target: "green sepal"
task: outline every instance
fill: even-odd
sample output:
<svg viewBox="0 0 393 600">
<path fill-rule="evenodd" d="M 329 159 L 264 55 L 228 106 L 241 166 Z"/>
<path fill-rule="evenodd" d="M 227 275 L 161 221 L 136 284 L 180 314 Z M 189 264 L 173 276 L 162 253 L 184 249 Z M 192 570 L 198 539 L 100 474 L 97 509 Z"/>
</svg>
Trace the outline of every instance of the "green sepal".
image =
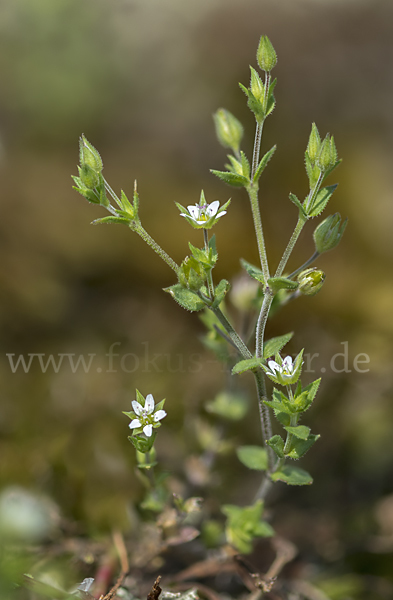
<svg viewBox="0 0 393 600">
<path fill-rule="evenodd" d="M 253 358 L 242 360 L 237 363 L 232 369 L 232 374 L 240 374 L 250 370 L 255 370 L 261 367 L 262 361 L 262 359 L 260 358 L 253 357 Z"/>
<path fill-rule="evenodd" d="M 321 377 L 307 386 L 303 389 L 297 389 L 294 399 L 294 406 L 297 412 L 305 412 L 311 405 L 315 397 L 319 387 L 321 381 Z"/>
<path fill-rule="evenodd" d="M 309 427 L 302 425 L 298 426 L 290 427 L 285 427 L 285 430 L 289 433 L 302 440 L 307 440 L 311 431 Z"/>
<path fill-rule="evenodd" d="M 319 439 L 320 435 L 316 435 L 310 434 L 306 440 L 297 438 L 292 439 L 290 448 L 286 455 L 288 457 L 292 459 L 297 460 L 304 456 L 309 449 L 313 446 L 315 442 Z"/>
<path fill-rule="evenodd" d="M 319 191 L 315 199 L 311 208 L 307 212 L 308 216 L 312 218 L 320 215 L 325 208 L 329 201 L 332 195 L 337 187 L 337 184 L 323 188 Z"/>
<path fill-rule="evenodd" d="M 220 281 L 220 282 L 215 289 L 214 294 L 214 299 L 211 305 L 212 309 L 218 308 L 219 304 L 220 305 L 230 288 L 230 283 L 226 280 L 224 279 Z"/>
<path fill-rule="evenodd" d="M 263 358 L 266 359 L 272 356 L 281 351 L 281 350 L 292 338 L 295 333 L 291 332 L 290 333 L 275 337 L 270 339 L 271 340 L 266 341 L 263 347 Z"/>
<path fill-rule="evenodd" d="M 341 164 L 342 160 L 343 159 L 339 159 L 324 173 L 322 181 L 324 181 L 336 168 L 337 167 Z"/>
<path fill-rule="evenodd" d="M 299 213 L 303 218 L 308 219 L 308 217 L 303 207 L 303 206 L 295 194 L 291 193 L 289 194 L 289 198 L 293 204 L 295 204 L 299 210 Z"/>
<path fill-rule="evenodd" d="M 280 435 L 274 435 L 273 437 L 269 439 L 266 443 L 270 446 L 279 458 L 285 458 L 284 449 L 284 441 L 281 437 Z"/>
<path fill-rule="evenodd" d="M 238 160 L 232 155 L 227 155 L 228 159 L 229 159 L 231 164 L 226 164 L 224 165 L 225 167 L 228 171 L 238 175 L 243 176 L 243 174 L 244 176 L 242 163 Z"/>
<path fill-rule="evenodd" d="M 157 412 L 159 410 L 163 409 L 163 408 L 165 404 L 166 399 L 163 399 L 163 400 L 156 404 L 155 405 L 154 412 Z"/>
<path fill-rule="evenodd" d="M 229 185 L 236 187 L 246 187 L 249 183 L 249 179 L 241 175 L 236 174 L 231 172 L 224 172 L 210 169 L 210 172 Z"/>
<path fill-rule="evenodd" d="M 260 161 L 253 178 L 253 182 L 256 183 L 259 179 L 267 165 L 270 160 L 274 154 L 277 146 L 275 144 L 262 158 Z"/>
<path fill-rule="evenodd" d="M 150 452 L 154 444 L 156 433 L 153 431 L 152 435 L 147 438 L 140 435 L 128 436 L 128 440 L 132 443 L 136 450 L 144 454 Z"/>
<path fill-rule="evenodd" d="M 239 460 L 248 468 L 254 470 L 258 470 L 263 471 L 268 468 L 268 455 L 266 449 L 259 446 L 248 445 L 237 448 L 236 453 Z"/>
<path fill-rule="evenodd" d="M 289 485 L 309 485 L 313 483 L 313 479 L 309 473 L 302 469 L 297 468 L 292 466 L 284 466 L 270 476 L 272 481 L 281 481 Z"/>
<path fill-rule="evenodd" d="M 240 151 L 241 160 L 242 172 L 243 175 L 249 182 L 250 178 L 250 164 L 248 159 L 243 151 Z"/>
<path fill-rule="evenodd" d="M 214 253 L 212 248 L 209 248 L 209 251 L 202 249 L 197 248 L 189 242 L 189 247 L 191 251 L 194 258 L 202 265 L 204 269 L 211 270 L 215 265 L 217 261 L 218 257 L 217 253 Z"/>
<path fill-rule="evenodd" d="M 273 277 L 268 279 L 267 283 L 273 294 L 276 294 L 279 290 L 283 289 L 290 290 L 296 290 L 299 284 L 298 283 L 284 277 Z"/>
<path fill-rule="evenodd" d="M 199 311 L 206 307 L 205 302 L 195 293 L 179 284 L 176 284 L 164 289 L 163 290 L 171 295 L 178 304 L 187 310 L 192 312 Z"/>
<path fill-rule="evenodd" d="M 244 259 L 240 259 L 240 263 L 241 265 L 250 276 L 251 277 L 256 280 L 263 284 L 265 284 L 262 270 L 261 270 L 248 262 Z"/>
<path fill-rule="evenodd" d="M 72 188 L 81 194 L 85 199 L 91 203 L 97 204 L 101 204 L 98 196 L 97 195 L 94 191 L 87 188 L 72 186 Z M 79 178 L 75 178 L 73 179 L 77 179 Z"/>
<path fill-rule="evenodd" d="M 95 225 L 99 224 L 124 224 L 128 226 L 131 220 L 124 218 L 112 216 L 111 216 L 96 219 L 90 223 Z"/>
<path fill-rule="evenodd" d="M 320 169 L 315 165 L 311 162 L 311 160 L 307 151 L 305 153 L 305 164 L 306 172 L 309 180 L 309 184 L 311 191 L 315 186 L 318 180 L 321 173 Z"/>
<path fill-rule="evenodd" d="M 250 110 L 253 112 L 258 123 L 261 123 L 264 119 L 266 115 L 263 106 L 263 97 L 262 100 L 255 97 L 252 92 L 239 82 L 239 86 L 246 95 L 248 99 L 247 104 Z"/>
<path fill-rule="evenodd" d="M 275 107 L 276 103 L 275 98 L 273 93 L 275 87 L 277 83 L 277 78 L 275 78 L 269 87 L 266 111 L 266 117 L 270 115 L 273 111 Z"/>
</svg>

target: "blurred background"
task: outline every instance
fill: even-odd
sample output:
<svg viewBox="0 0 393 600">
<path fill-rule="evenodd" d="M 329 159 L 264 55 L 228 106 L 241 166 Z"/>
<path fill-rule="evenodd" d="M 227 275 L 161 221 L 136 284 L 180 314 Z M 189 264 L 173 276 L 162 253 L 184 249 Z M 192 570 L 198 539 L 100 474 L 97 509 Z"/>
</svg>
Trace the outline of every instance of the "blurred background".
<svg viewBox="0 0 393 600">
<path fill-rule="evenodd" d="M 105 176 L 114 189 L 132 195 L 134 178 L 138 179 L 142 223 L 177 263 L 188 253 L 187 242 L 201 243 L 199 232 L 191 231 L 173 203 L 195 204 L 203 187 L 208 201 L 233 199 L 227 215 L 215 228 L 220 259 L 214 277 L 232 279 L 240 272 L 240 256 L 257 265 L 257 251 L 246 192 L 225 186 L 209 173 L 209 168 L 222 169 L 227 154 L 215 139 L 212 115 L 219 106 L 231 110 L 245 125 L 244 151 L 252 152 L 254 122 L 237 82 L 247 85 L 260 34 L 268 34 L 278 54 L 276 109 L 264 128 L 263 151 L 277 143 L 278 149 L 261 182 L 261 202 L 270 262 L 276 266 L 296 221 L 296 209 L 288 200 L 289 191 L 303 198 L 308 189 L 303 159 L 312 120 L 316 122 L 322 135 L 333 133 L 343 163 L 329 182 L 340 184 L 324 216 L 338 211 L 350 221 L 342 244 L 316 263 L 328 275 L 323 289 L 317 297 L 300 299 L 277 314 L 269 324 L 268 337 L 295 330 L 289 352 L 319 353 L 311 365 L 317 376 L 325 369 L 322 388 L 306 422 L 323 437 L 301 464 L 313 474 L 316 483 L 306 490 L 277 485 L 271 501 L 275 529 L 300 545 L 305 555 L 325 562 L 345 585 L 359 585 L 347 573 L 386 578 L 393 552 L 393 405 L 392 401 L 393 213 L 393 4 L 387 0 L 111 0 L 12 0 L 0 4 L 0 152 L 1 334 L 0 487 L 17 485 L 52 498 L 63 514 L 91 533 L 130 527 L 130 512 L 141 494 L 123 410 L 129 410 L 136 388 L 160 400 L 166 396 L 168 416 L 158 438 L 160 461 L 171 472 L 188 479 L 203 496 L 203 481 L 191 477 L 199 447 L 192 429 L 197 419 L 206 427 L 218 424 L 203 408 L 229 382 L 226 373 L 199 341 L 204 329 L 197 315 L 183 312 L 161 288 L 174 284 L 173 273 L 142 241 L 123 226 L 93 227 L 88 224 L 107 212 L 88 203 L 72 189 L 71 174 L 77 175 L 78 139 L 82 131 L 103 156 Z M 228 502 L 248 503 L 259 482 L 229 453 L 214 476 L 218 496 Z M 251 376 L 245 375 L 234 384 L 250 391 L 250 414 L 227 433 L 237 443 L 260 443 Z M 289 267 L 295 269 L 312 254 L 314 222 L 308 224 Z M 61 355 L 73 354 L 74 369 L 66 355 L 59 367 L 42 367 L 52 354 L 57 365 Z M 353 365 L 357 356 L 370 361 Z M 77 361 L 82 354 L 87 368 Z"/>
</svg>

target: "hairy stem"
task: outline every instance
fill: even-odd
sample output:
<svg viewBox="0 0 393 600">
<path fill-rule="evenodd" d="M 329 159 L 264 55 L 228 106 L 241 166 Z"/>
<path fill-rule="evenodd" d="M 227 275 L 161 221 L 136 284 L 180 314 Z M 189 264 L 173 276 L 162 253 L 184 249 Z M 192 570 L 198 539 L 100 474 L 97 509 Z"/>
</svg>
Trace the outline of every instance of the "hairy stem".
<svg viewBox="0 0 393 600">
<path fill-rule="evenodd" d="M 214 287 L 212 273 L 212 269 L 210 269 L 207 274 L 207 280 L 210 299 L 213 300 L 214 296 Z M 203 229 L 204 240 L 204 244 L 206 252 L 208 253 L 209 249 L 209 244 L 208 231 L 207 229 Z"/>
<path fill-rule="evenodd" d="M 155 241 L 146 231 L 141 224 L 137 223 L 131 229 L 137 233 L 149 246 L 153 249 L 172 270 L 177 274 L 179 267 L 173 260 Z"/>
<path fill-rule="evenodd" d="M 220 308 L 216 307 L 218 308 L 211 309 L 225 329 L 229 337 L 232 341 L 236 347 L 239 353 L 243 359 L 248 359 L 253 357 L 251 353 L 243 341 L 232 326 L 226 317 L 222 312 Z"/>
<path fill-rule="evenodd" d="M 268 317 L 273 298 L 273 296 L 268 286 L 265 290 L 265 293 L 260 313 L 258 318 L 256 330 L 256 357 L 263 358 L 264 335 L 266 324 Z"/>
<path fill-rule="evenodd" d="M 303 215 L 299 215 L 298 221 L 295 228 L 282 257 L 278 267 L 275 274 L 275 277 L 280 277 L 282 274 L 295 245 L 304 226 L 307 219 Z"/>
<path fill-rule="evenodd" d="M 288 279 L 292 279 L 295 276 L 300 272 L 302 271 L 316 260 L 320 255 L 320 254 L 317 250 L 306 262 L 297 269 L 287 276 Z"/>
</svg>

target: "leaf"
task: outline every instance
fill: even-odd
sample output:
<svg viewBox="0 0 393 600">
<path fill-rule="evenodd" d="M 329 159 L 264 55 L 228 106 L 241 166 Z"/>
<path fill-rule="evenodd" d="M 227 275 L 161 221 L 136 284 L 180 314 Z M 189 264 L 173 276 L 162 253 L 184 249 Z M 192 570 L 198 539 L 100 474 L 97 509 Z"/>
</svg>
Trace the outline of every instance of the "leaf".
<svg viewBox="0 0 393 600">
<path fill-rule="evenodd" d="M 322 181 L 324 181 L 332 172 L 335 168 L 341 164 L 342 160 L 343 159 L 339 159 L 335 164 L 326 171 L 323 177 Z"/>
<path fill-rule="evenodd" d="M 289 485 L 308 485 L 312 484 L 313 480 L 309 473 L 302 469 L 297 468 L 292 466 L 282 466 L 281 469 L 272 474 L 271 477 L 272 481 L 281 481 Z"/>
<path fill-rule="evenodd" d="M 254 175 L 253 182 L 257 182 L 262 174 L 268 163 L 272 157 L 275 152 L 276 148 L 275 144 L 261 159 Z"/>
<path fill-rule="evenodd" d="M 260 521 L 255 527 L 254 531 L 254 535 L 258 537 L 271 537 L 275 535 L 275 531 L 269 523 L 265 521 Z"/>
<path fill-rule="evenodd" d="M 284 412 L 282 412 L 275 410 L 275 416 L 277 419 L 284 427 L 289 425 L 291 421 L 290 415 Z"/>
<path fill-rule="evenodd" d="M 261 283 L 264 284 L 264 279 L 262 270 L 249 263 L 249 262 L 244 259 L 240 259 L 240 261 L 241 265 L 252 278 L 255 279 Z"/>
<path fill-rule="evenodd" d="M 307 410 L 311 405 L 315 397 L 319 387 L 322 378 L 318 378 L 320 379 L 316 380 L 303 389 L 297 390 L 295 396 L 294 400 L 294 404 L 298 412 L 303 412 Z"/>
<path fill-rule="evenodd" d="M 292 193 L 289 194 L 289 199 L 296 205 L 299 210 L 299 212 L 303 217 L 308 218 L 308 217 L 303 207 L 303 206 L 297 197 L 297 196 Z"/>
<path fill-rule="evenodd" d="M 178 304 L 187 310 L 192 312 L 201 310 L 207 306 L 201 299 L 198 295 L 179 284 L 177 284 L 164 289 L 164 291 L 170 294 Z"/>
<path fill-rule="evenodd" d="M 97 225 L 98 224 L 122 224 L 129 225 L 129 219 L 119 217 L 111 216 L 107 216 L 109 217 L 105 217 L 98 219 L 94 220 L 91 224 Z"/>
<path fill-rule="evenodd" d="M 251 446 L 243 446 L 239 447 L 236 451 L 238 459 L 248 468 L 254 470 L 266 470 L 268 467 L 268 457 L 266 449 L 258 446 Z"/>
<path fill-rule="evenodd" d="M 297 289 L 300 284 L 284 277 L 273 277 L 269 278 L 267 282 L 269 286 L 274 294 L 278 292 L 278 291 L 282 289 L 293 290 Z"/>
<path fill-rule="evenodd" d="M 320 435 L 316 435 L 310 434 L 307 440 L 301 439 L 297 439 L 299 438 L 292 439 L 291 446 L 289 451 L 286 455 L 290 458 L 296 460 L 300 458 L 305 455 L 308 450 L 312 447 L 315 442 L 319 439 Z"/>
<path fill-rule="evenodd" d="M 220 282 L 215 289 L 214 295 L 214 299 L 212 303 L 212 307 L 213 309 L 218 307 L 231 287 L 229 282 L 224 279 L 220 281 Z"/>
<path fill-rule="evenodd" d="M 263 358 L 266 359 L 272 356 L 281 351 L 282 348 L 290 341 L 294 334 L 291 331 L 290 333 L 275 337 L 265 342 L 263 349 Z"/>
<path fill-rule="evenodd" d="M 289 433 L 302 440 L 307 440 L 311 431 L 309 427 L 302 425 L 298 426 L 293 426 L 295 427 L 287 426 L 286 425 L 285 430 Z"/>
<path fill-rule="evenodd" d="M 232 369 L 232 374 L 240 374 L 250 370 L 258 369 L 261 365 L 263 359 L 254 357 L 249 359 L 239 361 Z"/>
<path fill-rule="evenodd" d="M 211 401 L 205 403 L 205 410 L 210 413 L 218 415 L 223 418 L 234 421 L 239 421 L 244 417 L 248 409 L 248 403 L 247 398 L 239 394 L 234 394 L 227 392 L 221 392 Z"/>
<path fill-rule="evenodd" d="M 243 176 L 247 178 L 249 181 L 250 177 L 250 164 L 244 152 L 242 151 L 240 151 L 241 158 L 242 172 Z"/>
<path fill-rule="evenodd" d="M 337 187 L 337 184 L 330 186 L 321 189 L 318 193 L 315 199 L 311 208 L 308 212 L 308 216 L 313 218 L 321 214 L 331 197 Z"/>
<path fill-rule="evenodd" d="M 229 172 L 225 172 L 214 170 L 210 170 L 212 174 L 216 175 L 220 179 L 229 185 L 236 187 L 247 187 L 250 181 L 244 176 Z"/>
<path fill-rule="evenodd" d="M 267 444 L 272 448 L 279 458 L 283 458 L 285 457 L 284 452 L 284 440 L 279 435 L 275 435 L 267 441 Z"/>
</svg>

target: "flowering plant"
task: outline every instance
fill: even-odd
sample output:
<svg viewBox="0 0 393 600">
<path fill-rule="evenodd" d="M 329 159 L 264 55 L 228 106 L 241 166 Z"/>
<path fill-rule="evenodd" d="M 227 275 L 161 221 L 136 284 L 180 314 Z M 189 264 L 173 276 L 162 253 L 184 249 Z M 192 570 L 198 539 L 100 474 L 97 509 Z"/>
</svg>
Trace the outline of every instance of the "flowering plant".
<svg viewBox="0 0 393 600">
<path fill-rule="evenodd" d="M 74 177 L 75 189 L 90 202 L 98 204 L 111 213 L 93 223 L 123 224 L 139 235 L 159 255 L 175 274 L 177 280 L 166 290 L 180 306 L 191 312 L 202 312 L 202 319 L 207 329 L 205 344 L 222 359 L 230 363 L 233 376 L 249 372 L 255 380 L 258 412 L 261 428 L 261 444 L 257 446 L 244 445 L 237 448 L 236 452 L 241 464 L 263 474 L 252 505 L 244 507 L 225 505 L 222 510 L 227 517 L 226 532 L 228 542 L 241 552 L 251 552 L 254 537 L 273 535 L 272 527 L 263 519 L 263 502 L 272 485 L 278 480 L 292 486 L 312 484 L 312 475 L 290 463 L 299 459 L 313 446 L 319 436 L 311 433 L 310 428 L 299 424 L 300 419 L 313 402 L 320 384 L 320 378 L 305 385 L 301 381 L 303 348 L 293 360 L 289 353 L 283 359 L 280 353 L 292 338 L 293 332 L 265 340 L 265 329 L 269 316 L 290 301 L 303 296 L 314 296 L 322 287 L 326 275 L 318 269 L 309 267 L 321 254 L 334 248 L 341 240 L 346 224 L 337 213 L 326 218 L 314 231 L 315 252 L 307 261 L 292 272 L 288 272 L 287 264 L 305 224 L 323 213 L 337 186 L 323 184 L 340 162 L 333 137 L 328 134 L 322 140 L 316 125 L 312 125 L 305 153 L 305 163 L 309 189 L 303 201 L 290 192 L 289 199 L 297 211 L 297 223 L 277 266 L 272 270 L 267 254 L 259 202 L 260 178 L 275 152 L 275 145 L 261 157 L 260 153 L 264 123 L 276 106 L 274 92 L 277 81 L 270 76 L 277 62 L 277 55 L 267 36 L 261 36 L 257 52 L 257 60 L 262 76 L 251 66 L 250 87 L 240 86 L 247 98 L 247 104 L 255 118 L 255 135 L 253 152 L 250 161 L 241 147 L 244 126 L 228 110 L 220 108 L 213 117 L 219 142 L 231 151 L 224 171 L 212 170 L 213 174 L 228 185 L 244 189 L 249 199 L 260 263 L 257 267 L 244 260 L 240 260 L 249 283 L 245 295 L 236 291 L 236 303 L 243 310 L 244 306 L 257 313 L 253 335 L 249 338 L 240 335 L 232 324 L 225 303 L 231 285 L 227 280 L 214 281 L 213 272 L 218 256 L 215 236 L 209 237 L 210 230 L 227 212 L 229 200 L 221 206 L 218 200 L 208 203 L 202 190 L 199 203 L 186 208 L 179 204 L 180 215 L 194 228 L 204 232 L 200 248 L 189 244 L 190 253 L 179 266 L 142 226 L 139 211 L 139 197 L 135 183 L 132 202 L 123 192 L 118 196 L 104 178 L 102 160 L 96 149 L 82 136 L 80 143 L 79 177 Z M 132 412 L 124 412 L 131 420 L 132 434 L 129 438 L 137 451 L 138 465 L 149 470 L 155 466 L 154 442 L 157 430 L 166 414 L 163 401 L 156 405 L 151 394 L 145 398 L 137 391 L 137 399 L 132 402 Z M 242 419 L 247 409 L 242 400 L 225 391 L 206 406 L 207 411 L 231 420 Z M 201 437 L 206 448 L 218 454 L 226 444 L 208 429 Z M 272 414 L 284 431 L 283 436 L 272 433 Z M 268 379 L 283 389 L 268 390 Z M 154 506 L 164 507 L 155 496 Z M 228 349 L 236 349 L 235 361 Z M 178 506 L 186 506 L 178 499 Z"/>
</svg>

